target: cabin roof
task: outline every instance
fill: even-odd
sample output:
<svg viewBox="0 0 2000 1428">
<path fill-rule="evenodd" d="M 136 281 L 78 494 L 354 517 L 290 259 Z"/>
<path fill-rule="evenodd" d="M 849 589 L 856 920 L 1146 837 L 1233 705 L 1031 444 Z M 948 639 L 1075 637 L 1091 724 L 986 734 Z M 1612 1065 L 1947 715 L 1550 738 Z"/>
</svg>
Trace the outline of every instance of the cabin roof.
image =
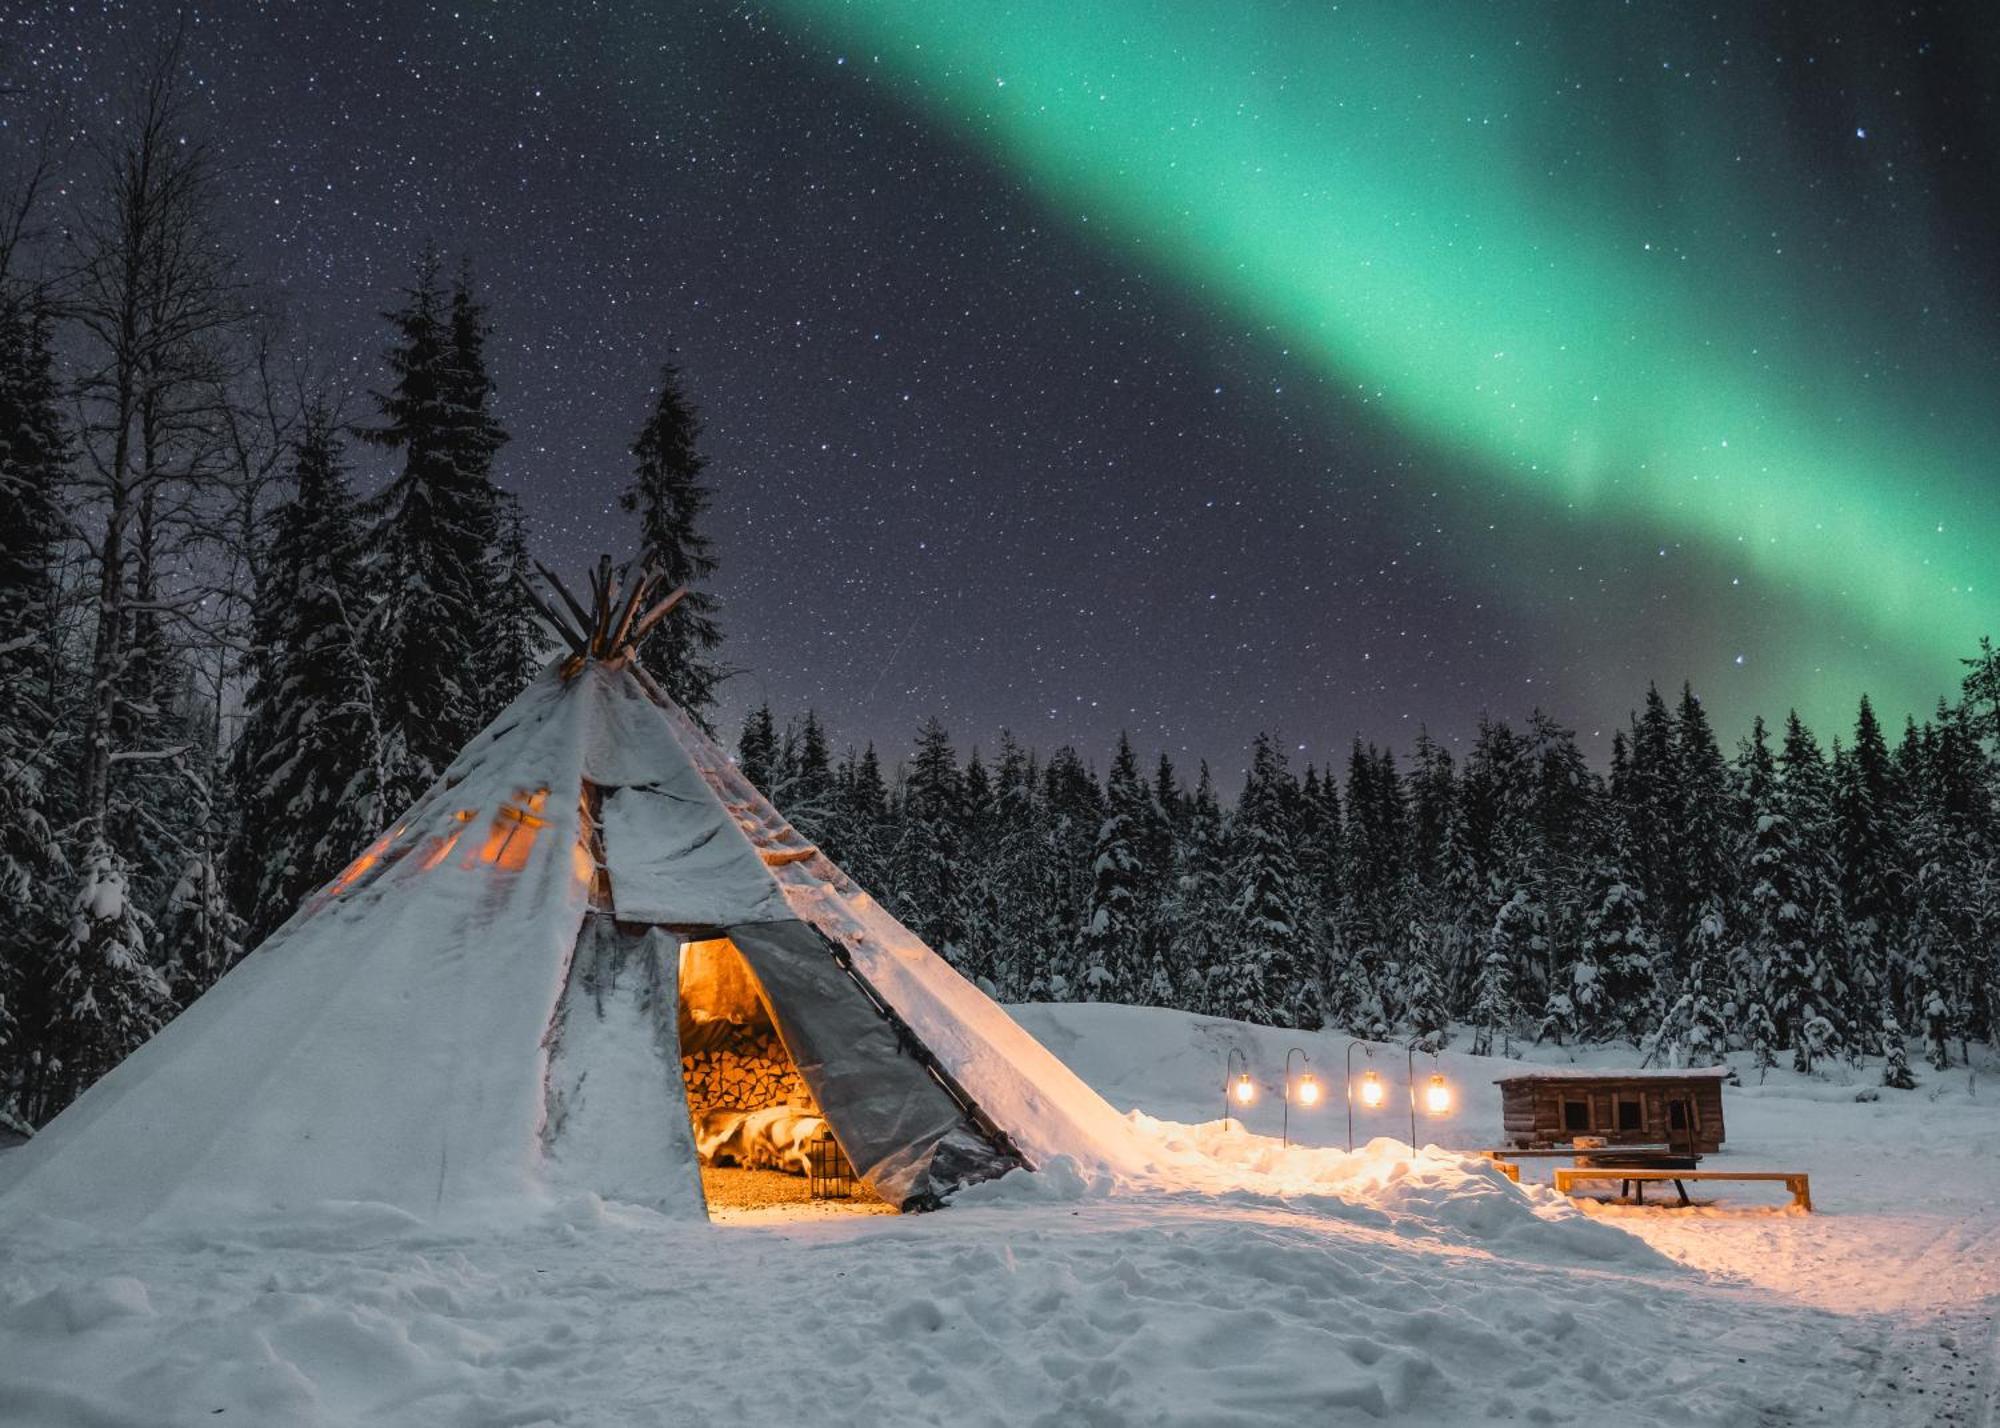
<svg viewBox="0 0 2000 1428">
<path fill-rule="evenodd" d="M 1495 1079 L 1494 1084 L 1503 1086 L 1516 1083 L 1555 1082 L 1676 1082 L 1722 1080 L 1733 1074 L 1731 1067 L 1706 1068 L 1600 1069 L 1578 1067 L 1556 1068 L 1540 1068 Z"/>
</svg>

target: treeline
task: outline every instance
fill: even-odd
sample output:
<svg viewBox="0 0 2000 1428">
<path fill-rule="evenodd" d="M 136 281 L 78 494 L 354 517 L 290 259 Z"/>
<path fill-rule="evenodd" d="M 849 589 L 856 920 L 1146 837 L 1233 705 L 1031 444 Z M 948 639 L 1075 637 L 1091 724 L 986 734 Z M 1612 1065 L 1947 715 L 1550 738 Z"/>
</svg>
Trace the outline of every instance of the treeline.
<svg viewBox="0 0 2000 1428">
<path fill-rule="evenodd" d="M 1284 1025 L 1445 1042 L 1450 1026 L 1467 1027 L 1473 1052 L 1505 1054 L 1519 1040 L 1629 1041 L 1664 1063 L 1706 1065 L 1739 1048 L 1765 1066 L 1882 1057 L 1887 1084 L 1912 1085 L 1905 1046 L 1914 1031 L 1931 1065 L 1944 1069 L 2000 1027 L 2000 863 L 1996 863 L 2000 657 L 1985 643 L 1965 674 L 1963 700 L 1905 728 L 1893 749 L 1864 697 L 1850 738 L 1825 747 L 1794 714 L 1775 735 L 1762 722 L 1726 757 L 1699 699 L 1686 687 L 1673 708 L 1652 688 L 1601 773 L 1588 765 L 1571 731 L 1539 712 L 1522 728 L 1486 719 L 1462 759 L 1421 735 L 1407 758 L 1357 742 L 1341 771 L 1308 766 L 1296 777 L 1273 738 L 1256 739 L 1245 783 L 1227 808 L 1204 762 L 1189 779 L 1163 755 L 1147 770 L 1122 736 L 1103 779 L 1070 747 L 1043 758 L 1004 735 L 991 758 L 957 756 L 945 728 L 929 720 L 891 781 L 872 746 L 836 759 L 814 714 L 779 730 L 768 706 L 752 713 L 738 740 L 738 764 L 802 829 L 934 947 L 1002 999 L 1129 1001 Z"/>
<path fill-rule="evenodd" d="M 469 264 L 451 271 L 429 250 L 387 312 L 382 382 L 355 414 L 282 343 L 279 316 L 252 296 L 212 227 L 217 177 L 185 105 L 188 88 L 176 40 L 139 72 L 121 118 L 58 210 L 47 164 L 16 177 L 0 232 L 0 1123 L 42 1124 L 208 987 L 418 795 L 542 664 L 547 638 L 513 577 L 528 566 L 527 530 L 516 498 L 497 481 L 507 439 L 487 361 L 489 323 Z M 695 525 L 707 501 L 694 444 L 699 425 L 668 370 L 626 494 L 652 557 L 676 583 L 701 578 L 714 566 Z M 652 650 L 667 686 L 699 716 L 719 675 L 712 598 L 698 591 Z M 353 465 L 363 452 L 380 452 L 378 489 L 357 492 Z"/>
</svg>

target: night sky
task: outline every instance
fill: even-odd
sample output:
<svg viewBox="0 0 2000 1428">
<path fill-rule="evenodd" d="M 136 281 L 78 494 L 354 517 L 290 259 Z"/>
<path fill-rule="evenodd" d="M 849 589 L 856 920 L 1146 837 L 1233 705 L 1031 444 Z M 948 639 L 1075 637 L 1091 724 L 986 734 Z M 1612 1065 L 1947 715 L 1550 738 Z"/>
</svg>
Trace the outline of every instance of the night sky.
<svg viewBox="0 0 2000 1428">
<path fill-rule="evenodd" d="M 1833 735 L 1865 687 L 1895 722 L 1956 686 L 1956 659 L 2000 623 L 2000 110 L 2000 46 L 1981 6 L 1489 4 L 818 0 L 720 8 L 661 4 L 242 4 L 201 6 L 193 60 L 229 199 L 221 227 L 252 280 L 283 295 L 295 333 L 357 394 L 380 383 L 381 319 L 426 239 L 472 255 L 491 310 L 501 417 L 513 433 L 498 475 L 525 498 L 538 552 L 569 570 L 632 539 L 616 500 L 658 363 L 672 354 L 706 417 L 732 683 L 723 726 L 760 698 L 898 754 L 925 713 L 988 748 L 1003 724 L 1044 750 L 1070 740 L 1101 765 L 1116 733 L 1235 771 L 1258 729 L 1281 734 L 1297 763 L 1343 756 L 1348 739 L 1464 738 L 1479 715 L 1553 710 L 1600 752 L 1650 680 L 1694 683 L 1728 738 L 1792 704 Z M 121 63 L 162 6 L 16 4 L 0 30 L 8 146 L 57 110 L 69 135 L 103 122 Z M 364 480 L 386 474 L 380 453 L 354 452 Z"/>
</svg>

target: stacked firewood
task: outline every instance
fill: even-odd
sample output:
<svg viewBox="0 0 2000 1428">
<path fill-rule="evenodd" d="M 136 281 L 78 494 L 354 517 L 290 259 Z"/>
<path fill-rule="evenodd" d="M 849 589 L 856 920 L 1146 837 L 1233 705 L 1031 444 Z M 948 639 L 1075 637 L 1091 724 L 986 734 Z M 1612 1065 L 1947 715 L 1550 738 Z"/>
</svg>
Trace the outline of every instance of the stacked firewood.
<svg viewBox="0 0 2000 1428">
<path fill-rule="evenodd" d="M 791 1106 L 814 1112 L 817 1108 L 809 1089 L 774 1036 L 745 1027 L 722 1038 L 711 1038 L 712 1044 L 681 1059 L 691 1108 L 697 1115 L 712 1109 L 753 1110 L 776 1106 Z"/>
</svg>

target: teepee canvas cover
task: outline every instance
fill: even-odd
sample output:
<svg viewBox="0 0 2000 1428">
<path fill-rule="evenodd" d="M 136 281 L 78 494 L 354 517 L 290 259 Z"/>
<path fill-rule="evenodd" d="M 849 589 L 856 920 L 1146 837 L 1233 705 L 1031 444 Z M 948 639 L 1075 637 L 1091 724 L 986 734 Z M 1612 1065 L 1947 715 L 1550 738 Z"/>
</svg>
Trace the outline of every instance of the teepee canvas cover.
<svg viewBox="0 0 2000 1428">
<path fill-rule="evenodd" d="M 587 1191 L 693 1217 L 704 1213 L 675 1033 L 683 942 L 726 937 L 754 973 L 779 1036 L 858 1174 L 886 1201 L 905 1208 L 934 1206 L 959 1186 L 1064 1155 L 1102 1171 L 1137 1169 L 1139 1148 L 1116 1112 L 797 833 L 630 658 L 613 580 L 603 579 L 593 635 L 560 626 L 575 647 L 503 711 L 403 818 L 193 1006 L 0 1165 L 7 1180 L 0 1210 L 132 1223 L 158 1216 L 290 1210 L 329 1201 L 386 1203 L 427 1217 Z"/>
</svg>

